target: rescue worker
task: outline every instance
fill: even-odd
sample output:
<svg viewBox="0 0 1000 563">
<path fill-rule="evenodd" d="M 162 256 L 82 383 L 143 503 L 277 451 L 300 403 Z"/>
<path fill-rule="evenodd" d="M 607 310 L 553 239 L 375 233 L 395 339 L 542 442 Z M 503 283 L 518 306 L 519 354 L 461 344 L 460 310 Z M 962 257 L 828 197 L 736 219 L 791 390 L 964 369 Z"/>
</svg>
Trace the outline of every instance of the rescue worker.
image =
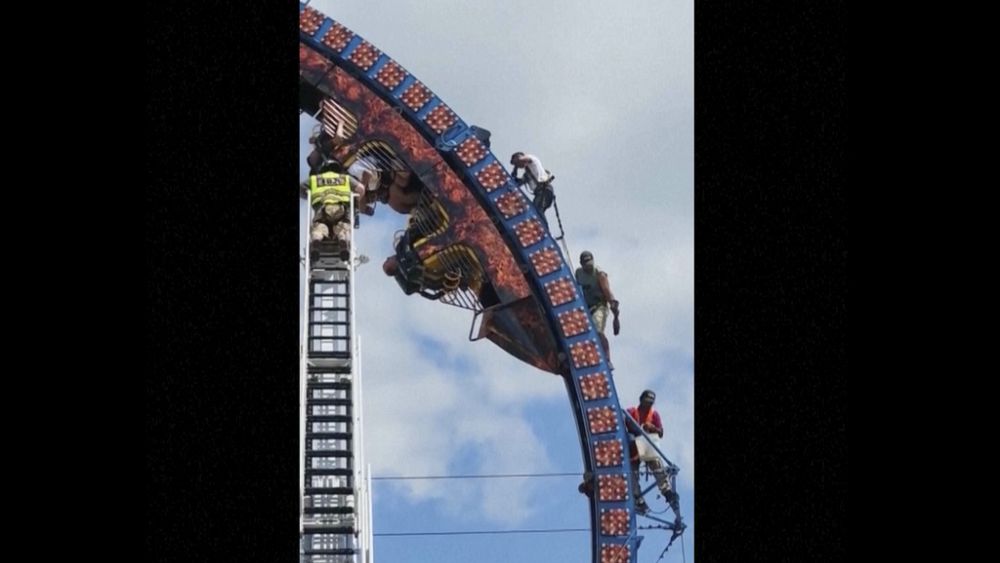
<svg viewBox="0 0 1000 563">
<path fill-rule="evenodd" d="M 614 334 L 618 334 L 620 330 L 620 324 L 618 320 L 619 310 L 619 303 L 615 298 L 610 288 L 607 274 L 595 265 L 593 254 L 589 251 L 583 251 L 580 256 L 581 267 L 576 269 L 575 274 L 576 281 L 580 284 L 594 325 L 599 334 L 605 355 L 608 360 L 609 368 L 613 369 L 610 357 L 609 342 L 605 334 L 605 330 L 609 307 L 615 316 L 614 325 Z"/>
<path fill-rule="evenodd" d="M 519 186 L 527 184 L 533 195 L 533 205 L 547 227 L 546 211 L 553 203 L 555 199 L 554 193 L 551 183 L 554 178 L 542 165 L 538 157 L 518 151 L 511 156 L 511 163 L 514 167 L 512 174 Z M 525 171 L 520 178 L 516 175 L 521 168 Z"/>
<path fill-rule="evenodd" d="M 647 434 L 663 438 L 663 425 L 660 415 L 653 407 L 656 397 L 656 393 L 648 389 L 641 392 L 639 405 L 627 409 L 628 414 L 642 429 Z M 646 468 L 653 474 L 659 490 L 675 514 L 675 530 L 682 526 L 679 505 L 679 497 L 675 491 L 673 476 L 668 476 L 661 459 L 657 456 L 650 456 L 645 459 Z M 640 458 L 636 440 L 645 440 L 637 430 L 627 424 L 628 431 L 633 437 L 630 441 L 630 460 L 632 472 L 632 487 L 637 511 L 644 513 L 648 510 L 648 506 L 642 496 L 638 478 Z"/>
<path fill-rule="evenodd" d="M 339 255 L 342 260 L 348 260 L 350 255 L 350 245 L 352 225 L 352 218 L 348 216 L 351 198 L 356 197 L 356 208 L 366 195 L 365 187 L 358 181 L 343 171 L 341 166 L 334 164 L 327 164 L 323 172 L 310 175 L 307 181 L 301 184 L 302 197 L 309 197 L 314 213 L 311 229 L 311 242 L 316 243 L 329 239 L 339 242 L 341 246 Z M 312 251 L 311 255 L 315 258 L 317 253 Z"/>
</svg>

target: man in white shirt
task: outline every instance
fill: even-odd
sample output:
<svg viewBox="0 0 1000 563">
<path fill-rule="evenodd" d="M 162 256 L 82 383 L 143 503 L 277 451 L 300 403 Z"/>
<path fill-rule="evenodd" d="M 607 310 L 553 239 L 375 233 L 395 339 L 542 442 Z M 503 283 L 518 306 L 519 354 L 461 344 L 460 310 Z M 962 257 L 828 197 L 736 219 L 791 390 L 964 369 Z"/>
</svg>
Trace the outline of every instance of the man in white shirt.
<svg viewBox="0 0 1000 563">
<path fill-rule="evenodd" d="M 543 167 L 540 161 L 536 156 L 517 151 L 511 158 L 511 163 L 514 167 L 512 175 L 519 185 L 528 185 L 533 193 L 533 204 L 547 227 L 545 215 L 546 210 L 553 204 L 555 197 L 551 183 L 554 177 Z M 520 169 L 525 169 L 523 174 L 519 179 L 517 174 Z"/>
</svg>

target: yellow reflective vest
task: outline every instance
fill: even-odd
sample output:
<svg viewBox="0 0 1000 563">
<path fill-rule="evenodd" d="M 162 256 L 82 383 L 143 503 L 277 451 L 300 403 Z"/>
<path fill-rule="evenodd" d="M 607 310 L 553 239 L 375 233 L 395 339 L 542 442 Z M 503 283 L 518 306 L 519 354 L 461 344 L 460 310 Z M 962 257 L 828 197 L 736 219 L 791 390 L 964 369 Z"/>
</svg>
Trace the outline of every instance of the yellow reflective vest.
<svg viewBox="0 0 1000 563">
<path fill-rule="evenodd" d="M 348 175 L 331 172 L 325 172 L 318 175 L 311 175 L 309 179 L 309 185 L 312 205 L 341 204 L 345 204 L 349 202 L 352 194 L 349 177 Z"/>
</svg>

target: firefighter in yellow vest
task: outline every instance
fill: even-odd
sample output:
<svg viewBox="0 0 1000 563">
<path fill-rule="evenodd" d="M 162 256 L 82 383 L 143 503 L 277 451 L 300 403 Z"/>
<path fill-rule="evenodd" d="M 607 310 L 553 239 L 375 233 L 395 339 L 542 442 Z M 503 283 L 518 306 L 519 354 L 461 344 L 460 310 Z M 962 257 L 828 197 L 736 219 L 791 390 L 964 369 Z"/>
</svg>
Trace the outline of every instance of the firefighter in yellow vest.
<svg viewBox="0 0 1000 563">
<path fill-rule="evenodd" d="M 362 184 L 346 173 L 328 170 L 317 174 L 310 175 L 309 179 L 302 184 L 303 195 L 308 195 L 314 211 L 314 215 L 311 230 L 311 239 L 314 243 L 329 239 L 338 241 L 341 245 L 340 257 L 346 260 L 349 256 L 349 249 L 353 218 L 349 217 L 350 201 L 352 196 L 359 198 L 355 200 L 355 207 L 359 206 L 361 198 L 365 197 L 365 189 Z"/>
</svg>

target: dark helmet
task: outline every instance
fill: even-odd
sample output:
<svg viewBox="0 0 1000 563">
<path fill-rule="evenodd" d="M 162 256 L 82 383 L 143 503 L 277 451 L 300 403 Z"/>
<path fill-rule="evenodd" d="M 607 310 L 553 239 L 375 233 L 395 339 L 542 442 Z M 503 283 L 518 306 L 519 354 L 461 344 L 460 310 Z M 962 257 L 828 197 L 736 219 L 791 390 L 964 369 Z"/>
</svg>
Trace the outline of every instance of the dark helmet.
<svg viewBox="0 0 1000 563">
<path fill-rule="evenodd" d="M 593 254 L 589 251 L 583 251 L 580 255 L 580 262 L 582 263 L 586 263 L 592 261 L 593 261 Z"/>
<path fill-rule="evenodd" d="M 341 163 L 334 160 L 327 160 L 318 168 L 317 174 L 323 174 L 321 173 L 331 172 L 341 174 L 345 173 L 346 171 L 345 167 Z"/>
<path fill-rule="evenodd" d="M 647 389 L 642 392 L 640 396 L 640 402 L 647 400 L 651 402 L 655 402 L 656 396 L 655 392 L 651 390 Z"/>
<path fill-rule="evenodd" d="M 513 165 L 516 165 L 516 160 L 519 158 L 524 156 L 524 153 L 519 151 L 514 153 L 511 158 L 511 162 L 509 162 Z"/>
</svg>

